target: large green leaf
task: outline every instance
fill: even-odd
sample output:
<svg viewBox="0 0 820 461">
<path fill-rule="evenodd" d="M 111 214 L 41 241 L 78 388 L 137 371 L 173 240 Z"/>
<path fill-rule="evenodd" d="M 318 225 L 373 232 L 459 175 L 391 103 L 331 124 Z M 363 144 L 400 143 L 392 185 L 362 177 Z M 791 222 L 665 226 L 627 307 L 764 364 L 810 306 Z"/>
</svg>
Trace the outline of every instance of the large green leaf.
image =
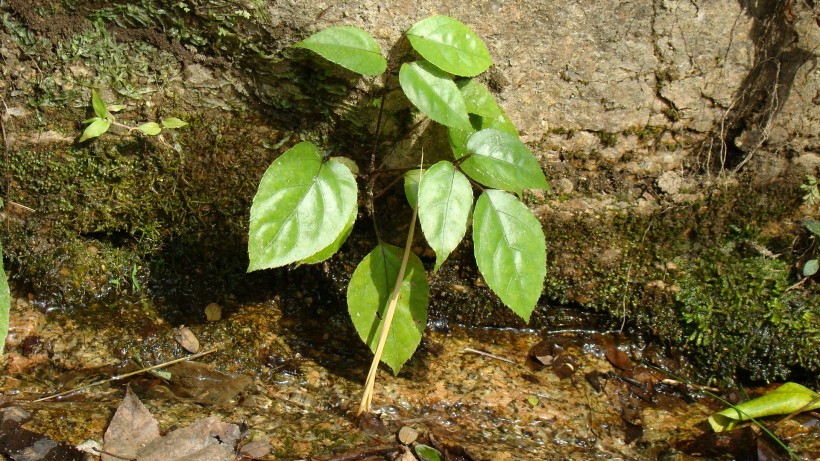
<svg viewBox="0 0 820 461">
<path fill-rule="evenodd" d="M 248 249 L 250 262 L 248 271 L 284 266 L 311 257 L 335 242 L 347 226 L 357 202 L 357 187 L 354 177 L 346 166 L 331 160 L 324 163 L 319 149 L 308 141 L 294 146 L 275 160 L 263 175 L 251 208 Z"/>
<path fill-rule="evenodd" d="M 475 76 L 485 71 L 493 63 L 488 51 L 482 40 L 468 27 L 455 19 L 445 16 L 433 16 L 415 23 L 407 33 L 407 37 L 414 49 L 422 56 L 436 66 L 445 71 L 455 75 L 470 77 Z"/>
<path fill-rule="evenodd" d="M 0 244 L 0 356 L 4 353 L 5 342 L 8 334 L 10 310 L 10 292 L 7 277 L 4 271 L 2 255 L 2 247 Z"/>
<path fill-rule="evenodd" d="M 521 195 L 523 189 L 547 189 L 549 186 L 542 170 L 533 154 L 519 138 L 510 134 L 490 127 L 474 133 L 467 142 L 467 147 L 471 155 L 461 163 L 462 170 L 473 179 L 486 186 L 506 190 Z"/>
<path fill-rule="evenodd" d="M 339 235 L 336 240 L 325 248 L 313 255 L 300 261 L 299 264 L 315 264 L 326 260 L 335 254 L 345 242 L 351 233 L 358 214 L 358 206 L 354 206 L 346 224 L 343 230 Z"/>
<path fill-rule="evenodd" d="M 377 75 L 383 73 L 386 69 L 387 64 L 381 53 L 379 45 L 368 32 L 353 26 L 335 26 L 323 30 L 312 35 L 306 39 L 293 45 L 295 47 L 308 49 L 313 51 L 330 61 L 357 73 L 365 75 Z"/>
<path fill-rule="evenodd" d="M 382 326 L 388 303 L 396 281 L 401 264 L 403 249 L 390 245 L 381 243 L 363 259 L 354 272 L 348 285 L 347 298 L 349 314 L 360 337 L 374 353 L 379 341 Z M 416 254 L 410 254 L 394 316 L 382 357 L 382 361 L 388 365 L 396 375 L 404 363 L 411 357 L 421 340 L 422 334 L 426 326 L 429 289 L 424 268 Z"/>
<path fill-rule="evenodd" d="M 738 423 L 756 418 L 774 415 L 786 415 L 799 410 L 808 411 L 820 409 L 820 401 L 817 393 L 797 383 L 787 382 L 774 390 L 762 396 L 736 405 L 711 415 L 708 420 L 713 430 L 719 432 L 732 429 Z"/>
<path fill-rule="evenodd" d="M 541 294 L 546 271 L 546 249 L 543 231 L 538 220 L 526 206 L 509 193 L 497 190 L 486 190 L 477 200 L 474 213 L 473 230 L 474 251 L 477 265 L 487 284 L 508 307 L 527 322 Z"/>
<path fill-rule="evenodd" d="M 401 66 L 399 76 L 400 84 L 406 96 L 419 110 L 432 120 L 447 126 L 467 130 L 471 129 L 470 123 L 463 98 L 457 86 L 447 74 L 426 61 L 418 61 L 410 63 L 406 63 Z"/>
<path fill-rule="evenodd" d="M 427 241 L 436 253 L 436 261 L 434 269 L 436 272 L 449 255 L 464 238 L 473 202 L 473 191 L 469 180 L 448 161 L 440 161 L 431 167 L 423 176 L 419 185 L 419 218 L 423 232 Z"/>
</svg>

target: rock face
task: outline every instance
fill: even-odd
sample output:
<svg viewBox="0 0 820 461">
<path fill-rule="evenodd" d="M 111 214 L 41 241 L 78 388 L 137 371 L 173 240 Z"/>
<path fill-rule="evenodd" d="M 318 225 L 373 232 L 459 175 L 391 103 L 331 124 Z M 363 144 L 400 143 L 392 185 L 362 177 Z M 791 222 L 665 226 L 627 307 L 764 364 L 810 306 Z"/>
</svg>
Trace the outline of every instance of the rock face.
<svg viewBox="0 0 820 461">
<path fill-rule="evenodd" d="M 282 290 L 297 282 L 328 286 L 325 296 L 333 304 L 370 236 L 359 228 L 340 256 L 321 269 L 308 268 L 245 276 L 247 212 L 259 178 L 273 158 L 299 139 L 313 140 L 362 163 L 369 155 L 376 110 L 369 101 L 383 83 L 379 80 L 357 80 L 289 46 L 309 33 L 334 24 L 367 28 L 387 51 L 414 22 L 432 14 L 446 14 L 467 23 L 487 44 L 496 65 L 480 79 L 490 88 L 542 164 L 553 186 L 552 194 L 530 198 L 548 236 L 548 272 L 540 318 L 547 316 L 549 303 L 573 304 L 606 312 L 700 358 L 707 371 L 741 367 L 766 380 L 798 368 L 819 368 L 817 283 L 809 279 L 790 291 L 804 262 L 818 255 L 814 239 L 799 222 L 818 210 L 802 201 L 801 181 L 820 167 L 819 7 L 807 2 L 710 2 L 659 0 L 640 2 L 495 1 L 295 2 L 148 1 L 136 7 L 127 2 L 42 2 L 38 9 L 23 1 L 4 1 L 0 45 L 3 109 L 3 245 L 14 276 L 48 306 L 108 311 L 127 300 L 153 299 L 163 314 L 177 319 L 193 314 L 187 306 L 234 300 L 262 281 Z M 507 314 L 488 314 L 499 306 L 479 282 L 466 244 L 460 257 L 444 267 L 433 285 L 438 300 L 431 308 L 440 316 L 470 323 L 515 323 Z M 168 116 L 184 117 L 191 125 L 157 140 L 113 133 L 89 143 L 76 144 L 89 103 L 88 87 L 98 87 L 106 101 L 126 103 L 118 120 L 133 124 Z M 407 105 L 393 98 L 387 139 L 407 125 Z"/>
</svg>

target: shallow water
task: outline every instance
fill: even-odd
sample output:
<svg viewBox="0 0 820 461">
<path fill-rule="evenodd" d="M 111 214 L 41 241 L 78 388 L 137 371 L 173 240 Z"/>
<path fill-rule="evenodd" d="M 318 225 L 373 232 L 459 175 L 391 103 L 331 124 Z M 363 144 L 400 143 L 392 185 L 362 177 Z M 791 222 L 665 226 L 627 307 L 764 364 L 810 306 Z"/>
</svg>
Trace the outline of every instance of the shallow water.
<svg viewBox="0 0 820 461">
<path fill-rule="evenodd" d="M 419 350 L 396 377 L 383 368 L 379 375 L 373 402 L 380 419 L 364 431 L 353 420 L 371 355 L 356 337 L 343 312 L 283 309 L 278 298 L 267 302 L 227 307 L 220 321 L 189 325 L 204 349 L 218 349 L 190 363 L 169 367 L 172 378 L 146 373 L 94 387 L 56 401 L 32 402 L 34 398 L 189 355 L 174 339 L 174 327 L 133 307 L 93 321 L 72 319 L 55 311 L 46 315 L 24 300 L 15 302 L 14 340 L 8 356 L 11 373 L 0 382 L 5 404 L 19 405 L 33 414 L 26 428 L 74 445 L 89 439 L 100 441 L 128 383 L 167 431 L 206 416 L 217 416 L 228 422 L 246 424 L 254 440 L 269 441 L 275 459 L 322 459 L 336 454 L 396 445 L 394 434 L 403 426 L 410 426 L 441 444 L 463 447 L 472 459 L 505 460 L 582 459 L 691 459 L 678 448 L 696 444 L 689 452 L 706 451 L 702 446 L 705 418 L 719 407 L 693 389 L 659 382 L 666 377 L 648 365 L 678 368 L 672 372 L 683 372 L 686 363 L 665 357 L 653 345 L 643 345 L 618 334 L 573 328 L 551 331 L 504 329 L 468 329 L 454 326 L 429 329 Z M 792 419 L 785 427 L 793 442 L 812 457 L 820 445 L 816 421 L 809 416 Z M 718 451 L 707 455 L 717 459 L 732 457 Z"/>
</svg>

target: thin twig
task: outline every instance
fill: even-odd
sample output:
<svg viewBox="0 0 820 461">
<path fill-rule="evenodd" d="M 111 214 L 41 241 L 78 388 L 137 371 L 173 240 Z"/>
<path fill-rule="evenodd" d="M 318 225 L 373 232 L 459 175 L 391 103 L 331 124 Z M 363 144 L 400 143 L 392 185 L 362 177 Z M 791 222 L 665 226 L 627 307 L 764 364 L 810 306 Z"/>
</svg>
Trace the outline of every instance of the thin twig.
<svg viewBox="0 0 820 461">
<path fill-rule="evenodd" d="M 92 383 L 62 392 L 37 399 L 32 402 L 34 403 L 44 401 L 60 397 L 110 382 L 119 380 L 145 372 L 163 368 L 177 363 L 194 359 L 218 351 L 214 348 L 207 351 L 202 352 L 189 356 L 167 362 L 120 375 L 116 375 L 110 378 Z"/>
<path fill-rule="evenodd" d="M 397 277 L 383 321 L 381 334 L 366 381 L 361 403 L 357 412 L 357 416 L 365 412 L 369 412 L 372 401 L 373 391 L 374 386 L 379 364 L 393 319 L 400 294 L 413 240 L 417 216 L 417 207 L 414 207 L 402 260 Z M 423 165 L 424 154 L 422 149 L 421 159 L 420 164 Z"/>
<path fill-rule="evenodd" d="M 472 353 L 480 355 L 509 363 L 513 364 L 517 363 L 515 361 L 507 358 L 469 347 L 465 347 L 464 352 Z"/>
</svg>

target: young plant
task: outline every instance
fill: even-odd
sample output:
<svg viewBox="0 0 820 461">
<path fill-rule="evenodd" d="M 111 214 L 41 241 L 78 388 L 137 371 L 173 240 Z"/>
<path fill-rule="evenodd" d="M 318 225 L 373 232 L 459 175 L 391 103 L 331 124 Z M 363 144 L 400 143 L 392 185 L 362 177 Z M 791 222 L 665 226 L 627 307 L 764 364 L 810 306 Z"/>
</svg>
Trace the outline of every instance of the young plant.
<svg viewBox="0 0 820 461">
<path fill-rule="evenodd" d="M 129 134 L 135 131 L 139 131 L 146 135 L 153 136 L 159 135 L 163 128 L 168 129 L 174 129 L 184 127 L 187 123 L 175 117 L 170 117 L 162 119 L 160 123 L 154 122 L 149 122 L 136 126 L 130 126 L 117 122 L 113 114 L 122 110 L 126 106 L 117 104 L 107 105 L 95 90 L 92 90 L 91 101 L 95 116 L 82 122 L 88 124 L 80 138 L 79 142 L 98 137 L 108 131 L 113 125 L 127 130 Z"/>
<path fill-rule="evenodd" d="M 396 374 L 418 347 L 426 325 L 429 286 L 423 261 L 409 250 L 417 215 L 426 240 L 437 256 L 431 272 L 435 273 L 464 238 L 471 223 L 476 265 L 490 289 L 521 318 L 528 322 L 541 293 L 546 272 L 545 238 L 540 222 L 520 200 L 524 189 L 548 189 L 548 183 L 535 157 L 519 137 L 515 127 L 483 84 L 469 79 L 486 71 L 493 63 L 485 45 L 473 31 L 460 22 L 447 16 L 434 16 L 415 23 L 404 35 L 420 59 L 402 63 L 397 72 L 403 94 L 424 116 L 447 127 L 453 157 L 422 169 L 408 164 L 404 184 L 406 196 L 414 211 L 405 250 L 381 241 L 357 266 L 347 288 L 348 311 L 359 335 L 375 354 L 359 412 L 368 411 L 378 363 L 383 360 Z M 263 176 L 251 208 L 249 236 L 249 271 L 323 261 L 336 253 L 350 233 L 358 213 L 358 187 L 350 159 L 326 158 L 315 144 L 302 142 L 289 149 L 273 162 Z M 385 75 L 373 146 L 378 146 L 388 79 L 397 67 L 384 58 L 375 39 L 363 29 L 343 26 L 327 28 L 294 45 L 314 52 L 332 62 L 362 75 Z M 372 157 L 369 170 L 361 174 L 367 209 L 372 210 L 373 185 L 379 172 Z"/>
</svg>

